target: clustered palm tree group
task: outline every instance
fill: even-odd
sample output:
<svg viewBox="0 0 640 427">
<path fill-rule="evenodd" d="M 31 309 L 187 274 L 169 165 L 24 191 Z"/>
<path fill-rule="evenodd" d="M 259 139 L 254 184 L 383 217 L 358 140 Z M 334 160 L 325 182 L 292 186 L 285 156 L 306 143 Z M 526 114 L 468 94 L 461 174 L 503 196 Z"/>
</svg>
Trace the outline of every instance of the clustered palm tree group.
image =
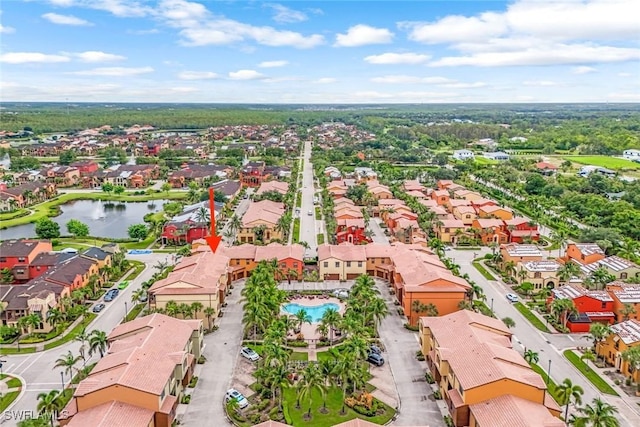
<svg viewBox="0 0 640 427">
<path fill-rule="evenodd" d="M 377 335 L 377 328 L 388 311 L 385 301 L 380 296 L 373 279 L 364 275 L 357 278 L 347 300 L 344 315 L 331 308 L 325 311 L 316 329 L 321 336 L 321 341 L 328 342 L 333 359 L 307 363 L 303 369 L 290 362 L 291 351 L 286 347 L 290 339 L 294 340 L 303 323 L 312 323 L 304 309 L 292 316 L 281 314 L 281 306 L 287 299 L 286 292 L 277 288 L 277 265 L 263 260 L 255 269 L 242 290 L 244 315 L 243 320 L 245 336 L 257 340 L 262 339 L 262 357 L 258 364 L 255 376 L 263 391 L 262 397 L 273 398 L 272 407 L 276 405 L 282 410 L 284 389 L 294 389 L 296 398 L 296 409 L 308 405 L 305 418 L 312 419 L 313 396 L 319 392 L 325 402 L 319 412 L 327 414 L 326 401 L 328 392 L 334 387 L 340 387 L 345 401 L 348 391 L 355 393 L 363 389 L 368 375 L 367 357 L 371 339 Z M 332 347 L 338 331 L 343 339 L 340 347 Z M 343 403 L 342 413 L 347 411 Z"/>
<path fill-rule="evenodd" d="M 599 398 L 595 398 L 591 404 L 585 404 L 583 407 L 582 395 L 585 393 L 582 387 L 572 382 L 570 378 L 566 378 L 554 388 L 556 389 L 550 391 L 558 404 L 565 407 L 564 418 L 568 424 L 577 427 L 619 427 L 619 422 L 617 416 L 618 409 Z M 531 349 L 525 349 L 524 358 L 529 364 L 534 365 L 539 362 L 539 357 L 538 353 Z M 575 406 L 576 412 L 570 415 L 569 412 L 571 404 Z"/>
</svg>

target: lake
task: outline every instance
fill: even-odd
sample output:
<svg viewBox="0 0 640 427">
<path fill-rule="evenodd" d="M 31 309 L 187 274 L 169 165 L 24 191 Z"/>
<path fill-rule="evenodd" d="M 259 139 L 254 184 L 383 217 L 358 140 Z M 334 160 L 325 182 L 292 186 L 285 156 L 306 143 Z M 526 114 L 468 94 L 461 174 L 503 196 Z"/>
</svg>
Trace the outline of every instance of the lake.
<svg viewBox="0 0 640 427">
<path fill-rule="evenodd" d="M 130 225 L 143 223 L 143 218 L 146 214 L 161 211 L 163 206 L 169 200 L 156 200 L 145 202 L 111 202 L 92 200 L 77 200 L 60 205 L 61 215 L 50 219 L 60 224 L 61 235 L 67 235 L 66 223 L 72 219 L 76 219 L 88 225 L 91 237 L 128 238 L 127 230 Z M 35 224 L 23 224 L 0 231 L 0 239 L 4 240 L 31 237 L 35 237 Z"/>
</svg>

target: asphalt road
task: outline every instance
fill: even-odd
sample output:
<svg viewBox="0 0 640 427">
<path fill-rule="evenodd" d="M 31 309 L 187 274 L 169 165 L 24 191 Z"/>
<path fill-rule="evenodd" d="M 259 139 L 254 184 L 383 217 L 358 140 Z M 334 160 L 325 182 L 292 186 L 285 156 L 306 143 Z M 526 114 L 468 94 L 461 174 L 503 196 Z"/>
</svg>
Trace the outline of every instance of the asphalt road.
<svg viewBox="0 0 640 427">
<path fill-rule="evenodd" d="M 80 344 L 76 342 L 71 342 L 54 349 L 27 355 L 7 355 L 2 357 L 6 362 L 3 368 L 3 372 L 19 376 L 23 379 L 26 385 L 23 393 L 9 410 L 15 411 L 36 411 L 38 393 L 62 388 L 61 368 L 54 368 L 56 359 L 70 351 L 77 356 Z M 134 290 L 140 288 L 141 283 L 149 279 L 156 270 L 152 267 L 159 261 L 171 261 L 171 254 L 156 254 L 127 256 L 127 258 L 145 262 L 147 268 L 123 290 L 119 294 L 112 302 L 105 303 L 106 307 L 91 324 L 87 325 L 87 331 L 98 329 L 108 333 L 123 320 L 125 313 L 125 301 L 129 311 L 135 306 L 131 301 L 131 296 Z M 17 421 L 9 419 L 5 416 L 0 416 L 0 423 L 3 427 L 16 425 Z M 99 354 L 87 360 L 87 364 L 93 363 L 99 359 Z M 71 378 L 65 376 L 64 381 L 67 385 Z M 77 368 L 83 367 L 81 361 Z"/>
<path fill-rule="evenodd" d="M 315 193 L 313 175 L 313 168 L 310 161 L 311 153 L 311 141 L 306 141 L 304 146 L 303 157 L 302 180 L 302 187 L 300 190 L 302 194 L 302 202 L 300 210 L 300 241 L 304 241 L 308 243 L 309 247 L 305 252 L 305 257 L 313 257 L 317 256 L 317 235 L 320 229 L 319 224 L 320 220 L 316 220 L 315 215 L 315 209 L 313 197 Z"/>
<path fill-rule="evenodd" d="M 599 397 L 618 408 L 622 427 L 640 426 L 640 415 L 626 403 L 622 399 L 600 393 L 588 380 L 567 361 L 562 353 L 563 349 L 589 345 L 587 341 L 581 338 L 581 334 L 562 335 L 543 333 L 531 325 L 504 296 L 510 291 L 506 286 L 497 281 L 490 281 L 483 277 L 471 263 L 474 257 L 489 251 L 485 248 L 481 251 L 453 250 L 446 252 L 461 268 L 461 273 L 467 273 L 472 280 L 482 287 L 487 298 L 487 305 L 492 306 L 498 318 L 511 317 L 515 322 L 516 326 L 512 328 L 514 349 L 523 354 L 526 349 L 532 349 L 539 354 L 539 365 L 546 371 L 550 370 L 550 376 L 557 384 L 567 378 L 584 389 L 583 402 L 589 403 L 595 398 Z"/>
</svg>

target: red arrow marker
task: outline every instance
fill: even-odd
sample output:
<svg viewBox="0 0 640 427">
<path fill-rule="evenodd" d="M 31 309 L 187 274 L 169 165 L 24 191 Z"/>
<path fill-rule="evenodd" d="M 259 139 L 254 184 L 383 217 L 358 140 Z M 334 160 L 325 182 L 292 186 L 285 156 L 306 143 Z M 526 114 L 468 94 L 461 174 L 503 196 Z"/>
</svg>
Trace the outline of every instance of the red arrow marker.
<svg viewBox="0 0 640 427">
<path fill-rule="evenodd" d="M 216 234 L 215 216 L 215 212 L 214 189 L 209 187 L 209 200 L 210 214 L 211 234 L 204 237 L 207 243 L 211 249 L 214 254 L 222 239 L 221 237 Z"/>
</svg>

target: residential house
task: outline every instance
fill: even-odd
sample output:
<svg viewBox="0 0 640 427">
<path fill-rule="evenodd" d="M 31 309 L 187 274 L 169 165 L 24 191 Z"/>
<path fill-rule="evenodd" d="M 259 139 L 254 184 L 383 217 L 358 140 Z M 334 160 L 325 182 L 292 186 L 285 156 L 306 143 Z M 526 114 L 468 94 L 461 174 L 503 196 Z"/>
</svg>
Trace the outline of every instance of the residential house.
<svg viewBox="0 0 640 427">
<path fill-rule="evenodd" d="M 174 216 L 171 220 L 164 224 L 161 236 L 163 244 L 186 244 L 205 237 L 210 234 L 210 215 L 209 200 L 186 206 L 180 214 Z M 223 206 L 222 203 L 214 202 L 215 218 L 218 218 Z"/>
<path fill-rule="evenodd" d="M 325 280 L 349 280 L 357 278 L 358 276 L 366 274 L 366 255 L 365 246 L 345 244 L 341 245 L 330 245 L 324 244 L 318 246 L 318 262 L 320 277 Z"/>
<path fill-rule="evenodd" d="M 518 427 L 565 427 L 567 424 L 553 415 L 551 411 L 545 406 L 538 403 L 509 394 L 500 396 L 475 404 L 469 405 L 469 427 L 493 426 Z"/>
<path fill-rule="evenodd" d="M 5 183 L 0 183 L 0 196 L 2 200 L 6 200 L 6 205 L 10 208 L 6 210 L 14 210 L 18 208 L 22 208 L 37 203 L 45 201 L 53 197 L 57 194 L 56 184 L 54 183 L 42 181 L 35 181 L 31 182 L 26 182 L 9 188 Z M 9 202 L 12 198 L 16 202 Z"/>
<path fill-rule="evenodd" d="M 572 315 L 568 317 L 567 324 L 568 329 L 573 333 L 588 333 L 592 323 L 602 323 L 612 325 L 615 321 L 614 304 L 614 300 L 606 291 L 600 290 L 589 290 L 577 284 L 568 284 L 552 290 L 552 295 L 548 302 L 558 299 L 567 299 L 573 301 L 577 311 L 577 315 Z"/>
<path fill-rule="evenodd" d="M 448 243 L 455 244 L 459 242 L 460 238 L 462 238 L 467 229 L 467 227 L 462 220 L 456 219 L 446 219 L 434 224 L 436 237 L 442 242 L 446 244 Z"/>
<path fill-rule="evenodd" d="M 338 180 L 342 178 L 342 175 L 339 169 L 334 166 L 327 166 L 323 172 L 325 176 L 326 176 L 333 180 Z"/>
<path fill-rule="evenodd" d="M 393 241 L 398 241 L 407 244 L 426 244 L 426 234 L 420 227 L 418 223 L 415 219 L 408 219 L 398 214 L 393 214 L 390 219 L 391 225 L 389 227 L 391 239 Z"/>
<path fill-rule="evenodd" d="M 58 307 L 61 298 L 69 295 L 69 290 L 63 286 L 40 279 L 34 279 L 27 283 L 14 285 L 0 285 L 0 318 L 2 321 L 2 325 L 17 327 L 20 319 L 26 316 L 34 314 L 38 316 L 41 320 L 38 326 L 30 326 L 30 332 L 43 333 L 47 333 L 51 331 L 52 327 L 47 321 L 47 315 L 50 310 Z"/>
<path fill-rule="evenodd" d="M 581 265 L 591 264 L 606 258 L 605 252 L 595 243 L 568 243 L 565 253 L 565 260 L 572 260 Z"/>
<path fill-rule="evenodd" d="M 454 197 L 459 198 L 460 198 L 471 201 L 482 199 L 484 197 L 479 193 L 471 190 L 463 189 L 459 189 L 461 190 L 456 190 L 454 193 Z"/>
<path fill-rule="evenodd" d="M 469 150 L 463 150 L 455 150 L 453 153 L 453 158 L 456 160 L 462 160 L 462 161 L 475 158 L 475 156 L 473 152 Z"/>
<path fill-rule="evenodd" d="M 463 206 L 457 206 L 452 209 L 452 213 L 455 218 L 463 222 L 464 225 L 469 227 L 473 225 L 473 221 L 477 219 L 477 215 L 475 209 L 471 206 L 461 205 Z M 455 201 L 452 198 L 451 202 Z"/>
<path fill-rule="evenodd" d="M 610 326 L 612 333 L 602 342 L 597 343 L 596 349 L 596 353 L 604 358 L 606 363 L 614 367 L 616 371 L 631 379 L 635 383 L 640 382 L 640 370 L 636 369 L 623 359 L 622 355 L 626 350 L 640 345 L 640 321 L 635 319 L 630 319 Z"/>
<path fill-rule="evenodd" d="M 363 219 L 364 216 L 361 210 L 354 206 L 343 205 L 334 207 L 334 217 L 338 220 L 344 220 Z"/>
<path fill-rule="evenodd" d="M 494 205 L 486 205 L 477 207 L 477 213 L 480 218 L 495 218 L 503 220 L 508 220 L 512 219 L 514 215 L 512 210 L 510 208 L 502 207 Z"/>
<path fill-rule="evenodd" d="M 252 243 L 259 241 L 265 243 L 269 243 L 274 240 L 282 240 L 284 236 L 284 230 L 278 229 L 278 220 L 285 214 L 286 210 L 283 204 L 267 200 L 263 200 L 259 202 L 251 202 L 242 219 L 242 225 L 237 234 L 237 240 L 241 243 Z"/>
<path fill-rule="evenodd" d="M 476 230 L 477 236 L 485 246 L 493 243 L 502 244 L 509 242 L 509 237 L 504 228 L 504 222 L 500 219 L 477 218 L 479 219 L 474 220 L 472 224 L 472 229 Z"/>
<path fill-rule="evenodd" d="M 259 196 L 265 193 L 270 192 L 276 192 L 280 194 L 284 195 L 288 192 L 289 186 L 288 182 L 276 181 L 265 181 L 267 182 L 262 182 L 258 189 L 255 193 L 256 196 Z"/>
<path fill-rule="evenodd" d="M 227 166 L 224 166 L 212 164 L 200 165 L 202 164 L 184 164 L 179 170 L 170 172 L 168 176 L 168 181 L 173 188 L 183 188 L 188 186 L 192 182 L 198 185 L 198 187 L 203 187 L 215 179 L 226 179 L 233 174 L 233 169 Z"/>
<path fill-rule="evenodd" d="M 184 259 L 174 267 L 167 277 L 154 283 L 148 290 L 149 298 L 149 305 L 151 309 L 166 309 L 168 301 L 173 301 L 178 304 L 186 304 L 190 305 L 195 302 L 201 303 L 203 307 L 202 311 L 194 314 L 195 318 L 202 319 L 206 317 L 203 310 L 208 307 L 212 308 L 216 311 L 213 318 L 217 317 L 223 303 L 226 291 L 230 281 L 228 266 L 230 258 L 222 253 L 214 253 L 204 250 Z"/>
<path fill-rule="evenodd" d="M 429 370 L 439 387 L 453 422 L 453 426 L 517 426 L 565 425 L 554 421 L 554 417 L 560 417 L 561 409 L 552 398 L 542 377 L 534 372 L 530 366 L 511 344 L 512 334 L 502 321 L 467 310 L 463 310 L 441 317 L 421 317 L 419 324 L 419 338 L 422 352 L 426 358 Z M 513 396 L 516 402 L 527 401 L 532 407 L 509 409 L 507 423 L 497 425 L 496 420 L 504 418 L 506 414 L 498 415 L 496 419 L 490 416 L 504 407 L 503 396 Z M 524 410 L 525 419 L 531 420 L 534 413 L 546 423 L 521 424 L 518 419 Z"/>
<path fill-rule="evenodd" d="M 422 185 L 418 180 L 405 180 L 402 185 L 402 189 L 406 192 L 416 191 L 421 193 L 424 195 L 428 189 Z"/>
<path fill-rule="evenodd" d="M 82 161 L 77 161 L 70 164 L 70 166 L 77 168 L 81 176 L 98 171 L 99 167 L 98 163 L 93 160 L 80 160 Z"/>
<path fill-rule="evenodd" d="M 88 284 L 92 276 L 100 277 L 98 263 L 92 259 L 81 257 L 73 257 L 58 264 L 53 268 L 41 276 L 44 280 L 65 286 L 71 291 L 82 288 Z"/>
<path fill-rule="evenodd" d="M 431 198 L 436 201 L 439 206 L 447 206 L 449 203 L 450 195 L 449 191 L 445 190 L 436 190 L 431 193 Z"/>
<path fill-rule="evenodd" d="M 504 152 L 497 151 L 499 152 L 488 152 L 484 153 L 484 157 L 491 160 L 502 161 L 506 161 L 510 159 L 510 155 Z"/>
<path fill-rule="evenodd" d="M 217 191 L 222 192 L 225 196 L 227 200 L 232 200 L 239 195 L 242 188 L 240 181 L 236 180 L 232 180 L 224 179 L 224 180 L 211 184 L 210 187 Z"/>
<path fill-rule="evenodd" d="M 91 247 L 80 253 L 80 256 L 86 258 L 90 259 L 96 262 L 99 269 L 106 267 L 110 267 L 112 264 L 112 254 L 100 248 L 95 247 Z"/>
<path fill-rule="evenodd" d="M 376 172 L 372 168 L 368 167 L 356 167 L 354 170 L 354 174 L 356 178 L 357 182 L 365 182 L 373 180 L 377 180 L 378 176 Z"/>
<path fill-rule="evenodd" d="M 29 277 L 32 279 L 40 276 L 56 266 L 74 257 L 79 256 L 75 253 L 57 252 L 43 252 L 38 254 L 35 258 L 29 265 Z"/>
<path fill-rule="evenodd" d="M 543 260 L 543 254 L 539 248 L 535 245 L 529 244 L 510 243 L 508 244 L 502 244 L 500 247 L 501 261 L 502 265 L 512 262 L 514 266 L 520 263 L 530 262 L 528 261 L 538 262 Z"/>
<path fill-rule="evenodd" d="M 115 327 L 108 336 L 108 350 L 106 355 L 99 360 L 89 375 L 78 384 L 73 393 L 73 397 L 61 413 L 59 420 L 61 426 L 78 427 L 93 425 L 125 425 L 129 427 L 170 427 L 175 421 L 177 407 L 192 377 L 197 360 L 201 355 L 203 347 L 203 326 L 201 320 L 181 320 L 157 313 L 133 320 Z"/>
<path fill-rule="evenodd" d="M 23 239 L 19 240 L 8 240 L 0 243 L 0 270 L 5 269 L 10 269 L 16 282 L 24 282 L 32 278 L 38 275 L 31 276 L 30 267 L 31 263 L 37 258 L 39 254 L 46 253 L 52 251 L 52 245 L 50 241 L 46 240 L 39 240 Z"/>
<path fill-rule="evenodd" d="M 515 217 L 511 219 L 504 220 L 505 228 L 509 237 L 509 242 L 519 243 L 523 243 L 526 241 L 538 241 L 540 237 L 540 233 L 538 229 L 538 224 L 530 220 L 520 217 Z"/>
<path fill-rule="evenodd" d="M 613 275 L 616 279 L 625 280 L 631 278 L 640 277 L 640 266 L 626 259 L 613 255 L 615 256 L 610 256 L 595 262 L 581 266 L 581 270 L 585 275 L 589 275 L 601 268 L 605 269 L 609 274 Z"/>
<path fill-rule="evenodd" d="M 336 236 L 336 241 L 338 244 L 346 242 L 353 244 L 365 244 L 371 242 L 371 238 L 367 236 L 365 222 L 362 218 L 356 219 L 337 219 Z"/>
<path fill-rule="evenodd" d="M 623 158 L 629 160 L 633 161 L 640 162 L 640 150 L 634 149 L 623 150 Z"/>
<path fill-rule="evenodd" d="M 631 284 L 618 281 L 614 281 L 606 285 L 606 290 L 613 300 L 613 312 L 615 313 L 617 322 L 621 322 L 630 319 L 640 320 L 640 284 Z M 626 315 L 622 311 L 628 306 L 632 307 L 634 312 Z"/>
<path fill-rule="evenodd" d="M 558 168 L 556 165 L 546 162 L 539 162 L 534 165 L 535 169 L 540 173 L 544 175 L 551 175 L 557 172 Z"/>
<path fill-rule="evenodd" d="M 519 273 L 517 274 L 519 283 L 529 282 L 533 284 L 536 291 L 546 287 L 554 290 L 559 284 L 559 279 L 557 276 L 558 270 L 563 266 L 555 260 L 544 260 L 542 261 L 528 261 L 519 263 L 517 267 Z"/>
<path fill-rule="evenodd" d="M 80 172 L 77 168 L 70 166 L 53 166 L 55 167 L 46 168 L 41 170 L 40 174 L 45 177 L 46 182 L 54 183 L 60 187 L 67 187 L 76 185 L 80 179 Z"/>
<path fill-rule="evenodd" d="M 240 181 L 243 186 L 254 187 L 259 187 L 262 181 L 266 179 L 265 168 L 265 163 L 261 161 L 260 162 L 254 161 L 250 161 L 244 165 L 240 172 Z"/>
<path fill-rule="evenodd" d="M 436 185 L 437 189 L 442 190 L 448 189 L 449 188 L 455 185 L 453 181 L 451 180 L 438 180 L 436 183 Z"/>
<path fill-rule="evenodd" d="M 278 264 L 279 280 L 290 279 L 301 280 L 304 266 L 304 247 L 299 244 L 286 245 L 275 243 L 271 243 L 265 246 L 256 246 L 254 258 L 255 263 L 276 259 Z"/>
</svg>

